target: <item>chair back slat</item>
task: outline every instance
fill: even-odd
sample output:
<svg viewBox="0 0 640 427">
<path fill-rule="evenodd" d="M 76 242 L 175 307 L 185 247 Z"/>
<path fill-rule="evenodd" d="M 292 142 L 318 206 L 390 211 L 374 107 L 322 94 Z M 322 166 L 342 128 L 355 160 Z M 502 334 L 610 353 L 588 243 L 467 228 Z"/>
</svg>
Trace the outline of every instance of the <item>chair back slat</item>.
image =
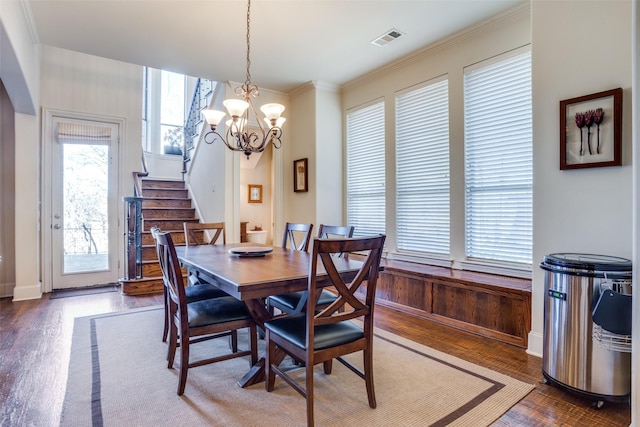
<svg viewBox="0 0 640 427">
<path fill-rule="evenodd" d="M 309 295 L 319 296 L 322 288 L 327 285 L 318 280 L 318 267 L 322 264 L 330 282 L 337 292 L 337 299 L 328 306 L 317 312 L 316 307 L 316 298 L 310 298 L 307 302 L 307 318 L 311 320 L 307 324 L 307 344 L 313 343 L 313 338 L 315 326 L 331 324 L 359 318 L 363 320 L 365 331 L 371 333 L 373 325 L 373 309 L 375 298 L 375 289 L 377 282 L 381 257 L 386 236 L 381 235 L 373 237 L 330 239 L 314 239 L 308 284 Z M 345 282 L 338 271 L 337 263 L 344 262 L 347 257 L 341 258 L 333 256 L 340 253 L 347 255 L 354 253 L 361 254 L 364 258 L 361 266 L 352 280 Z M 367 288 L 364 300 L 357 298 L 356 293 L 365 282 Z"/>
<path fill-rule="evenodd" d="M 185 222 L 184 225 L 185 241 L 187 246 L 205 245 L 208 244 L 216 244 L 222 236 L 222 243 L 226 244 L 225 226 L 224 222 L 208 223 L 195 223 Z M 204 233 L 208 231 L 212 231 L 212 237 L 207 241 Z"/>
<path fill-rule="evenodd" d="M 318 231 L 318 238 L 323 238 L 340 237 L 349 238 L 353 237 L 355 226 L 334 226 L 330 225 L 320 224 Z"/>
<path fill-rule="evenodd" d="M 287 222 L 285 226 L 285 231 L 283 237 L 282 244 L 282 248 L 287 248 L 289 243 L 291 245 L 291 249 L 307 252 L 311 238 L 311 233 L 313 228 L 313 224 L 309 224 L 289 223 Z M 299 244 L 296 243 L 296 238 L 294 232 L 304 233 L 301 239 Z"/>
</svg>

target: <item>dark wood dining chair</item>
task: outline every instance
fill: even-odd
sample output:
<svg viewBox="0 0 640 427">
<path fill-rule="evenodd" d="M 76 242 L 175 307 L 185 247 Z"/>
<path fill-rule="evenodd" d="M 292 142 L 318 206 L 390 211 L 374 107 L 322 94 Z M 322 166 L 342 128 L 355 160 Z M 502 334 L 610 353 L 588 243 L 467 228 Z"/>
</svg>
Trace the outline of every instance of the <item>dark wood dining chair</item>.
<svg viewBox="0 0 640 427">
<path fill-rule="evenodd" d="M 156 237 L 165 286 L 168 290 L 170 318 L 168 365 L 169 369 L 173 368 L 176 350 L 180 346 L 180 369 L 178 389 L 177 395 L 183 395 L 185 387 L 189 368 L 245 356 L 250 356 L 251 367 L 257 363 L 257 327 L 244 303 L 230 296 L 209 299 L 187 303 L 182 273 L 170 233 L 157 232 Z M 249 349 L 241 351 L 235 349 L 230 352 L 205 359 L 190 361 L 189 354 L 191 345 L 207 340 L 231 336 L 232 332 L 249 327 Z"/>
<path fill-rule="evenodd" d="M 275 307 L 284 313 L 292 314 L 303 310 L 308 294 L 306 291 L 297 291 L 291 293 L 276 295 L 268 297 L 266 301 L 269 312 L 273 315 Z M 340 237 L 345 238 L 349 238 L 353 236 L 354 226 L 335 226 L 320 224 L 318 231 L 318 238 Z M 316 304 L 317 307 L 324 307 L 332 303 L 336 298 L 335 294 L 327 290 L 322 290 L 321 294 Z M 341 254 L 336 255 L 341 257 Z"/>
<path fill-rule="evenodd" d="M 199 223 L 183 222 L 185 243 L 187 247 L 192 246 L 203 245 L 226 244 L 225 226 L 224 222 L 206 223 Z M 207 284 L 207 282 L 202 281 L 196 276 L 190 273 L 188 275 L 189 285 L 194 285 Z M 219 296 L 229 296 L 227 294 L 217 288 L 220 294 Z M 207 237 L 207 233 L 209 233 L 209 237 Z"/>
<path fill-rule="evenodd" d="M 286 222 L 285 229 L 281 246 L 286 249 L 290 245 L 291 249 L 301 251 L 307 252 L 311 238 L 313 226 L 313 224 L 290 223 Z M 298 234 L 302 233 L 302 237 L 299 239 L 300 243 L 296 244 L 296 233 Z"/>
<path fill-rule="evenodd" d="M 193 282 L 189 281 L 190 286 L 185 287 L 185 296 L 188 303 L 212 298 L 216 298 L 229 295 L 212 284 L 201 282 Z M 165 283 L 163 287 L 164 322 L 163 328 L 162 341 L 166 342 L 168 337 L 169 327 L 171 320 L 169 310 L 169 291 Z M 167 267 L 160 262 L 161 254 L 156 235 L 162 231 L 157 227 L 152 227 L 150 231 L 156 243 L 156 248 L 158 259 L 164 277 L 165 274 L 164 268 Z M 235 333 L 232 338 L 232 348 L 237 350 L 237 336 Z"/>
<path fill-rule="evenodd" d="M 306 398 L 307 410 L 307 426 L 314 426 L 314 406 L 313 371 L 316 364 L 323 363 L 327 374 L 327 365 L 335 358 L 365 381 L 369 405 L 372 409 L 376 407 L 373 372 L 373 319 L 376 287 L 385 235 L 373 237 L 336 239 L 314 239 L 307 290 L 310 295 L 317 295 L 324 285 L 317 277 L 319 263 L 323 266 L 331 283 L 338 292 L 337 300 L 324 309 L 318 310 L 314 298 L 309 298 L 305 312 L 275 318 L 265 324 L 267 352 L 266 357 L 266 391 L 273 391 L 276 374 Z M 338 272 L 335 263 L 343 260 L 333 255 L 343 253 L 347 254 L 353 252 L 366 253 L 363 264 L 352 281 L 345 283 Z M 277 360 L 275 352 L 278 348 L 305 366 L 306 374 L 306 386 L 299 383 L 272 361 Z M 363 351 L 363 371 L 357 368 L 341 357 L 358 351 Z M 365 282 L 366 289 L 364 302 L 357 298 L 356 293 Z M 351 320 L 360 320 L 362 324 L 356 324 Z"/>
<path fill-rule="evenodd" d="M 187 246 L 203 245 L 208 244 L 214 244 L 219 243 L 220 237 L 222 237 L 222 243 L 226 244 L 225 226 L 224 222 L 208 223 L 200 223 L 184 222 L 185 242 Z M 207 238 L 206 233 L 211 231 L 210 238 Z"/>
</svg>

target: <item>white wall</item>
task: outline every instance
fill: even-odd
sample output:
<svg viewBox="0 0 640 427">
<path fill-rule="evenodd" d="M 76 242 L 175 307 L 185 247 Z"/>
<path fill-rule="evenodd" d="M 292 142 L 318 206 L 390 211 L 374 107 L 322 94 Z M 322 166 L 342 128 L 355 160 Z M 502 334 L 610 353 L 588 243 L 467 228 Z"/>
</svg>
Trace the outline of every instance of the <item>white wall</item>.
<svg viewBox="0 0 640 427">
<path fill-rule="evenodd" d="M 18 113 L 37 115 L 38 105 L 39 79 L 40 68 L 39 63 L 39 52 L 37 44 L 38 40 L 33 28 L 26 2 L 14 0 L 2 0 L 0 4 L 0 77 L 3 81 L 13 105 L 14 110 Z"/>
<path fill-rule="evenodd" d="M 135 65 L 47 46 L 42 47 L 41 101 L 43 109 L 61 110 L 124 119 L 125 123 L 120 136 L 120 170 L 118 188 L 118 212 L 124 212 L 122 197 L 133 195 L 133 184 L 132 171 L 141 171 L 142 147 L 141 143 L 142 67 Z M 121 259 L 119 277 L 123 277 L 124 259 L 124 249 L 118 253 Z M 48 229 L 47 225 L 50 221 L 46 214 L 46 205 L 43 210 L 43 229 Z M 120 232 L 118 246 L 124 248 L 124 232 Z M 44 289 L 50 289 L 50 283 L 44 283 Z M 124 230 L 123 220 L 119 226 Z"/>
<path fill-rule="evenodd" d="M 542 354 L 542 344 L 544 291 L 544 273 L 537 266 L 546 254 L 557 252 L 581 252 L 611 255 L 632 258 L 632 208 L 631 85 L 631 1 L 568 2 L 564 1 L 532 1 L 532 46 L 533 126 L 534 152 L 534 229 L 532 315 L 532 329 L 529 339 L 529 351 L 533 354 Z M 622 139 L 623 165 L 619 167 L 595 168 L 559 171 L 559 101 L 615 88 L 623 87 L 623 128 Z"/>
<path fill-rule="evenodd" d="M 212 222 L 225 221 L 227 243 L 240 242 L 240 221 L 250 221 L 249 228 L 262 223 L 263 229 L 269 231 L 268 241 L 272 236 L 273 221 L 278 217 L 274 212 L 281 212 L 283 186 L 280 171 L 283 153 L 291 140 L 286 123 L 283 127 L 282 149 L 278 150 L 271 148 L 260 155 L 252 154 L 251 161 L 247 163 L 243 153 L 230 151 L 219 138 L 210 144 L 206 143 L 201 139 L 192 154 L 193 160 L 187 177 L 192 198 L 199 216 L 203 221 Z M 284 116 L 289 119 L 289 97 L 285 94 L 260 87 L 260 95 L 252 100 L 258 112 L 261 105 L 268 103 L 279 103 L 285 106 Z M 226 111 L 222 103 L 224 99 L 238 97 L 234 92 L 239 83 L 227 82 L 216 87 L 210 108 Z M 263 203 L 258 206 L 247 204 L 247 185 L 249 184 L 263 184 Z M 225 127 L 221 125 L 217 131 L 224 136 L 226 131 Z M 256 122 L 250 122 L 250 127 L 257 128 Z M 243 164 L 252 164 L 246 169 L 241 168 Z"/>
<path fill-rule="evenodd" d="M 316 129 L 319 125 L 316 121 L 316 91 L 314 85 L 310 83 L 296 90 L 291 96 L 291 113 L 289 129 L 291 133 L 288 144 L 285 150 L 284 173 L 284 190 L 285 210 L 283 222 L 304 223 L 316 223 L 316 195 L 318 184 L 316 177 Z M 293 185 L 293 161 L 304 158 L 308 158 L 308 192 L 294 192 Z"/>
<path fill-rule="evenodd" d="M 14 301 L 41 297 L 40 269 L 39 202 L 40 198 L 39 177 L 39 157 L 33 154 L 39 152 L 39 94 L 40 60 L 37 36 L 33 30 L 27 3 L 20 1 L 0 1 L 0 78 L 5 86 L 15 114 L 13 122 L 14 130 L 13 139 L 3 139 L 2 144 L 12 144 L 15 155 L 15 159 L 3 159 L 2 161 L 14 162 L 14 170 L 19 171 L 15 178 L 15 191 L 3 192 L 3 196 L 15 197 L 14 231 L 21 238 L 16 240 L 13 255 L 15 261 L 15 286 L 12 290 Z"/>
<path fill-rule="evenodd" d="M 241 165 L 240 180 L 240 221 L 248 221 L 247 230 L 253 230 L 255 226 L 260 226 L 263 230 L 267 231 L 267 244 L 271 244 L 272 240 L 278 245 L 281 238 L 273 239 L 272 222 L 272 211 L 271 207 L 272 199 L 272 184 L 271 180 L 272 168 L 272 158 L 273 148 L 271 144 L 261 153 L 253 153 L 248 160 L 243 154 L 240 161 Z M 262 203 L 248 203 L 248 184 L 258 185 L 262 185 Z"/>
<path fill-rule="evenodd" d="M 343 206 L 343 187 L 344 169 L 342 135 L 342 115 L 340 94 L 336 88 L 324 83 L 316 83 L 316 117 L 316 136 L 315 161 L 309 172 L 314 175 L 310 178 L 316 189 L 316 206 L 315 225 L 317 228 L 320 224 L 337 225 L 346 224 Z M 314 235 L 318 235 L 316 229 Z"/>
</svg>

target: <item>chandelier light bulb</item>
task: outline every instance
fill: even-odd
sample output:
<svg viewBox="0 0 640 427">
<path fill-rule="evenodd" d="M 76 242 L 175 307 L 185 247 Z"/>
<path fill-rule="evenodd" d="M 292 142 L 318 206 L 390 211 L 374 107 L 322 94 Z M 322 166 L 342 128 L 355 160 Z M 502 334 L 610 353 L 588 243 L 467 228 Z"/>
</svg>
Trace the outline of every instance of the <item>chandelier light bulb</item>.
<svg viewBox="0 0 640 427">
<path fill-rule="evenodd" d="M 261 111 L 265 114 L 266 118 L 270 120 L 277 120 L 285 109 L 283 105 L 275 103 L 268 103 L 260 107 Z"/>
<path fill-rule="evenodd" d="M 229 114 L 233 117 L 241 117 L 247 109 L 249 107 L 249 103 L 243 100 L 239 99 L 228 99 L 223 101 L 223 105 L 227 108 Z"/>
<path fill-rule="evenodd" d="M 266 117 L 263 119 L 265 122 L 269 127 L 270 128 L 274 127 L 281 128 L 283 123 L 287 120 L 283 117 L 280 117 L 276 119 L 270 119 Z"/>
<path fill-rule="evenodd" d="M 202 113 L 204 117 L 207 122 L 212 128 L 213 129 L 215 129 L 220 122 L 224 117 L 226 114 L 225 112 L 217 110 L 203 110 Z"/>
</svg>

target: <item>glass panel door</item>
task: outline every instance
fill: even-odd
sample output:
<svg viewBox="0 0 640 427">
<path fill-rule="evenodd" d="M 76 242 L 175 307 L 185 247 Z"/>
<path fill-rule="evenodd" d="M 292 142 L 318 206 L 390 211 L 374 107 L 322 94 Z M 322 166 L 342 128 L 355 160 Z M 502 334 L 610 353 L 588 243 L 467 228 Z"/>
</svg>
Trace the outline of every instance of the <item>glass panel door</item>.
<svg viewBox="0 0 640 427">
<path fill-rule="evenodd" d="M 59 118 L 54 118 L 54 129 L 52 165 L 52 260 L 53 288 L 63 288 L 117 282 L 117 228 L 116 171 L 118 124 Z"/>
</svg>

